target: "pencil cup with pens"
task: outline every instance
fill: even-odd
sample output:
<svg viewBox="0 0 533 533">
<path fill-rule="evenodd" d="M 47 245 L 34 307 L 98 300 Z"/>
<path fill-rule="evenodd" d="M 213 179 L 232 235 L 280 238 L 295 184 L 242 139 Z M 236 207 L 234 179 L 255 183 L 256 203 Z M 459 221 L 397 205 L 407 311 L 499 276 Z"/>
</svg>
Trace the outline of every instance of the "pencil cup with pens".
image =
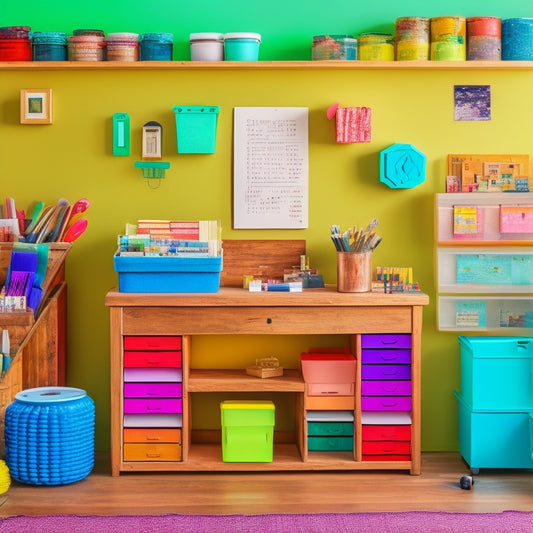
<svg viewBox="0 0 533 533">
<path fill-rule="evenodd" d="M 331 238 L 337 251 L 337 292 L 369 292 L 372 288 L 372 252 L 382 240 L 375 232 L 378 221 L 374 218 L 365 229 L 350 228 L 341 234 L 338 224 L 331 226 Z"/>
</svg>

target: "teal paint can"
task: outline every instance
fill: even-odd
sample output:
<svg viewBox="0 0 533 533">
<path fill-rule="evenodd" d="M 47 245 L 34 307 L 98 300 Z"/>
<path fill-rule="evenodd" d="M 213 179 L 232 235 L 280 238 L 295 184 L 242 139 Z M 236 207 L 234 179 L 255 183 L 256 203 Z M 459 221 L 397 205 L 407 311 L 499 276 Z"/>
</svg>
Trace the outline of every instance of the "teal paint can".
<svg viewBox="0 0 533 533">
<path fill-rule="evenodd" d="M 511 18 L 502 21 L 502 60 L 533 60 L 533 18 Z"/>
<path fill-rule="evenodd" d="M 173 33 L 146 33 L 139 36 L 139 61 L 171 61 L 173 52 Z"/>
<path fill-rule="evenodd" d="M 66 61 L 68 56 L 67 37 L 65 33 L 61 32 L 34 32 L 31 34 L 32 44 L 32 55 L 33 61 Z"/>
<path fill-rule="evenodd" d="M 258 61 L 259 49 L 261 41 L 261 35 L 257 33 L 237 32 L 235 33 L 228 33 L 224 35 L 224 56 L 226 61 Z"/>
</svg>

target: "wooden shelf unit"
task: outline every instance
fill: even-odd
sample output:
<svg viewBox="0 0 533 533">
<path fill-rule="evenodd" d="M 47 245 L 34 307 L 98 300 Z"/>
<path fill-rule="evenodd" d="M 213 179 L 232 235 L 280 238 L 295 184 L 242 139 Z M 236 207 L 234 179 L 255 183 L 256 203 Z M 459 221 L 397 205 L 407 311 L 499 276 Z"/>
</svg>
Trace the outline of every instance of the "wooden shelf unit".
<svg viewBox="0 0 533 533">
<path fill-rule="evenodd" d="M 105 302 L 110 311 L 111 371 L 111 467 L 113 477 L 124 471 L 233 471 L 402 469 L 420 475 L 420 366 L 422 310 L 429 300 L 426 294 L 339 293 L 334 285 L 325 288 L 305 290 L 301 293 L 252 293 L 241 288 L 223 287 L 216 293 L 173 294 L 123 293 L 113 290 L 106 295 Z M 361 461 L 361 420 L 360 383 L 356 384 L 355 403 L 355 452 L 307 452 L 305 421 L 305 384 L 298 369 L 288 369 L 283 377 L 262 379 L 247 375 L 244 369 L 224 370 L 201 370 L 190 367 L 193 336 L 198 335 L 281 335 L 330 334 L 347 335 L 355 355 L 360 360 L 360 335 L 382 333 L 410 334 L 412 342 L 411 359 L 412 393 L 411 452 L 409 461 Z M 182 461 L 123 461 L 123 392 L 124 336 L 181 336 L 183 385 Z M 193 424 L 190 408 L 190 394 L 234 391 L 287 393 L 295 395 L 296 442 L 274 443 L 274 461 L 270 463 L 230 463 L 222 461 L 220 443 L 192 441 Z"/>
</svg>

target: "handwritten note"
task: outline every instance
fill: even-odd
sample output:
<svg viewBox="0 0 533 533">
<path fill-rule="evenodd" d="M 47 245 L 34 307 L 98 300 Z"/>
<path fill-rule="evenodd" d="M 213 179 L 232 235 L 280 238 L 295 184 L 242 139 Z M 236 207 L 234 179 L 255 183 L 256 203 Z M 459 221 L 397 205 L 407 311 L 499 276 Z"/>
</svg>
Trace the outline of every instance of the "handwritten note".
<svg viewBox="0 0 533 533">
<path fill-rule="evenodd" d="M 308 228 L 308 108 L 276 107 L 249 107 L 234 109 L 234 229 L 284 228 Z"/>
</svg>

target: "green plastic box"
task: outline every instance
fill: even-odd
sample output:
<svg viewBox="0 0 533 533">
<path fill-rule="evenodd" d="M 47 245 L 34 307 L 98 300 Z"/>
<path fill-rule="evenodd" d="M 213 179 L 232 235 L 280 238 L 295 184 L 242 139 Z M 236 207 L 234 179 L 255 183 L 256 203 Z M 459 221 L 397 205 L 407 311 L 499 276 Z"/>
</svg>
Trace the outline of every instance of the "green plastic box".
<svg viewBox="0 0 533 533">
<path fill-rule="evenodd" d="M 216 133 L 219 110 L 219 106 L 173 106 L 173 110 L 175 114 L 177 137 L 177 153 L 215 153 L 216 137 Z"/>
<path fill-rule="evenodd" d="M 229 400 L 221 402 L 222 446 L 222 462 L 273 462 L 273 434 L 275 418 L 275 407 L 272 401 L 248 401 Z"/>
</svg>

